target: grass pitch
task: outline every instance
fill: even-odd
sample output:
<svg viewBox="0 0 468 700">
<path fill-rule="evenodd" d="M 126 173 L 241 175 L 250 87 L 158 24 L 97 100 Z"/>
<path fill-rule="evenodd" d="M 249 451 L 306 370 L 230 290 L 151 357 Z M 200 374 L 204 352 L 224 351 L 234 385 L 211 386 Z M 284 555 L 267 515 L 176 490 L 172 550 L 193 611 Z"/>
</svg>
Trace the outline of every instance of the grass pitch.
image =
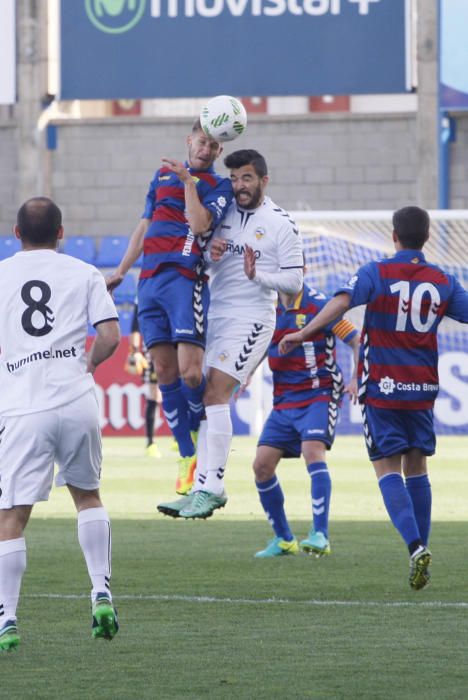
<svg viewBox="0 0 468 700">
<path fill-rule="evenodd" d="M 106 699 L 160 698 L 165 700 L 242 699 L 394 700 L 398 699 L 461 700 L 468 696 L 467 649 L 468 581 L 466 505 L 468 473 L 466 469 L 467 438 L 440 438 L 437 456 L 430 460 L 434 521 L 431 547 L 434 557 L 432 584 L 427 590 L 412 592 L 407 584 L 408 556 L 398 536 L 387 519 L 373 473 L 360 438 L 339 438 L 328 460 L 333 481 L 330 536 L 333 554 L 320 560 L 305 556 L 256 561 L 252 556 L 272 535 L 259 503 L 250 470 L 256 443 L 251 438 L 235 438 L 228 471 L 229 504 L 207 521 L 174 520 L 155 513 L 155 504 L 172 497 L 177 464 L 168 439 L 160 439 L 163 460 L 146 459 L 141 438 L 106 439 L 102 493 L 113 522 L 113 594 L 120 613 L 121 631 L 111 643 L 90 639 L 89 581 L 76 539 L 76 524 L 69 495 L 62 489 L 54 491 L 49 503 L 37 506 L 27 530 L 28 562 L 18 613 L 22 643 L 18 652 L 1 655 L 0 698 L 101 698 Z M 309 477 L 301 460 L 284 460 L 278 472 L 286 498 L 286 509 L 298 539 L 306 535 L 310 525 Z"/>
</svg>

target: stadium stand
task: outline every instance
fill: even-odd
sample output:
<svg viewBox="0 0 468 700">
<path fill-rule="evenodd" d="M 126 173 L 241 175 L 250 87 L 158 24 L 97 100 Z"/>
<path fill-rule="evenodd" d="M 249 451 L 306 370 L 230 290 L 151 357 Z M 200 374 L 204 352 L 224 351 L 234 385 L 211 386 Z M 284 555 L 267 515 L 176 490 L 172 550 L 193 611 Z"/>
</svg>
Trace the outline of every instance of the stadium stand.
<svg viewBox="0 0 468 700">
<path fill-rule="evenodd" d="M 126 336 L 130 335 L 131 331 L 131 327 L 133 316 L 133 309 L 118 309 L 119 319 L 120 328 L 122 336 Z"/>
<path fill-rule="evenodd" d="M 94 263 L 96 256 L 96 252 L 95 239 L 90 236 L 71 236 L 65 238 L 63 245 L 62 252 L 69 255 L 77 258 L 87 263 Z"/>
<path fill-rule="evenodd" d="M 2 260 L 12 256 L 21 249 L 21 245 L 19 240 L 13 236 L 0 236 L 0 260 Z"/>
<path fill-rule="evenodd" d="M 128 241 L 128 236 L 108 236 L 102 238 L 94 264 L 99 267 L 115 267 L 119 264 L 127 249 Z"/>
<path fill-rule="evenodd" d="M 114 290 L 113 295 L 114 300 L 117 305 L 130 304 L 134 304 L 137 291 L 135 276 L 129 272 L 124 278 L 121 284 Z"/>
</svg>

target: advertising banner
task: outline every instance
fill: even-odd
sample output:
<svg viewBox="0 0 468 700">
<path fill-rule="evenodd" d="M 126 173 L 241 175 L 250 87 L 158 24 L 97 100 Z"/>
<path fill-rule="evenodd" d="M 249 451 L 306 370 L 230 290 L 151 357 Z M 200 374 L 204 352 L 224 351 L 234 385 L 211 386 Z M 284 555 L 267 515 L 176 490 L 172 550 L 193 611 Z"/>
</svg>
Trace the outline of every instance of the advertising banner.
<svg viewBox="0 0 468 700">
<path fill-rule="evenodd" d="M 125 372 L 124 368 L 128 350 L 128 338 L 123 338 L 120 347 L 113 357 L 98 368 L 95 375 L 101 411 L 101 426 L 104 435 L 112 436 L 144 435 L 145 388 L 140 378 Z M 439 333 L 439 346 L 440 354 L 439 367 L 440 391 L 435 404 L 435 425 L 437 434 L 468 434 L 468 333 L 461 331 L 456 333 Z M 255 375 L 250 385 L 237 401 L 231 401 L 231 411 L 234 433 L 238 435 L 258 435 L 272 405 L 272 387 L 271 374 L 265 362 Z M 344 397 L 337 430 L 337 434 L 362 434 L 362 420 L 359 406 L 353 406 L 348 397 Z M 342 343 L 337 343 L 338 360 L 346 380 L 350 377 L 351 353 Z M 170 431 L 160 410 L 155 434 L 169 435 Z"/>
<path fill-rule="evenodd" d="M 132 99 L 166 97 L 194 97 L 228 94 L 244 96 L 261 95 L 303 95 L 377 93 L 397 93 L 410 90 L 410 38 L 409 0 L 60 0 L 61 83 L 60 98 L 65 99 Z"/>
</svg>

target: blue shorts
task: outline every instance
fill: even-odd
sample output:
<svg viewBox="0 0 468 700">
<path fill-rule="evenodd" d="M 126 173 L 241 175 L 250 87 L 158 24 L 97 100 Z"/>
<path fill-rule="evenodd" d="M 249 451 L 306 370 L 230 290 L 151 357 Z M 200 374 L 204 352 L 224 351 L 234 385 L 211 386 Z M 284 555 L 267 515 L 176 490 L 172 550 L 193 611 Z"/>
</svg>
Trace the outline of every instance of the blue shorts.
<svg viewBox="0 0 468 700">
<path fill-rule="evenodd" d="M 207 323 L 207 313 L 209 301 L 209 291 L 207 283 L 201 278 L 193 280 L 181 275 L 175 267 L 166 267 L 154 276 L 149 278 L 140 280 L 138 287 L 138 322 L 147 350 L 159 343 L 190 343 L 205 348 Z"/>
<path fill-rule="evenodd" d="M 339 405 L 330 397 L 329 401 L 317 400 L 305 407 L 277 410 L 272 410 L 264 426 L 258 442 L 258 446 L 266 445 L 283 451 L 285 457 L 300 457 L 302 442 L 314 440 L 323 442 L 329 450 L 334 441 Z"/>
<path fill-rule="evenodd" d="M 363 413 L 364 417 L 364 431 L 369 457 L 373 461 L 399 454 L 403 454 L 413 448 L 418 448 L 425 456 L 434 455 L 436 443 L 433 421 L 433 409 L 415 411 L 377 408 L 365 405 Z"/>
</svg>

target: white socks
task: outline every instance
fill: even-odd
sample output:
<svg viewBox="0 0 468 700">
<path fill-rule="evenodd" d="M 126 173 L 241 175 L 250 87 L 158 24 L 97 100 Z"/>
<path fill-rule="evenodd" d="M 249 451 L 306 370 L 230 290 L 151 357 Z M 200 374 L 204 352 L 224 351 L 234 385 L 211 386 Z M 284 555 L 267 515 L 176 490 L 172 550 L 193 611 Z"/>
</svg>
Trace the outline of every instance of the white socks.
<svg viewBox="0 0 468 700">
<path fill-rule="evenodd" d="M 92 585 L 92 591 L 91 595 L 93 602 L 98 592 L 107 592 L 110 599 L 111 555 L 111 531 L 109 517 L 104 507 L 85 509 L 78 513 L 78 540 L 84 555 Z"/>
<path fill-rule="evenodd" d="M 16 620 L 16 611 L 18 603 L 21 585 L 22 577 L 26 568 L 26 545 L 24 537 L 11 540 L 0 541 L 0 628 L 9 620 Z"/>
<path fill-rule="evenodd" d="M 206 480 L 207 446 L 207 420 L 203 419 L 200 424 L 196 449 L 197 459 L 197 464 L 192 491 L 193 492 L 204 490 Z"/>
<path fill-rule="evenodd" d="M 230 414 L 230 408 L 229 404 L 206 406 L 207 430 L 206 438 L 207 446 L 206 471 L 206 480 L 203 489 L 216 495 L 221 495 L 224 491 L 224 474 L 232 439 L 232 424 Z"/>
</svg>

